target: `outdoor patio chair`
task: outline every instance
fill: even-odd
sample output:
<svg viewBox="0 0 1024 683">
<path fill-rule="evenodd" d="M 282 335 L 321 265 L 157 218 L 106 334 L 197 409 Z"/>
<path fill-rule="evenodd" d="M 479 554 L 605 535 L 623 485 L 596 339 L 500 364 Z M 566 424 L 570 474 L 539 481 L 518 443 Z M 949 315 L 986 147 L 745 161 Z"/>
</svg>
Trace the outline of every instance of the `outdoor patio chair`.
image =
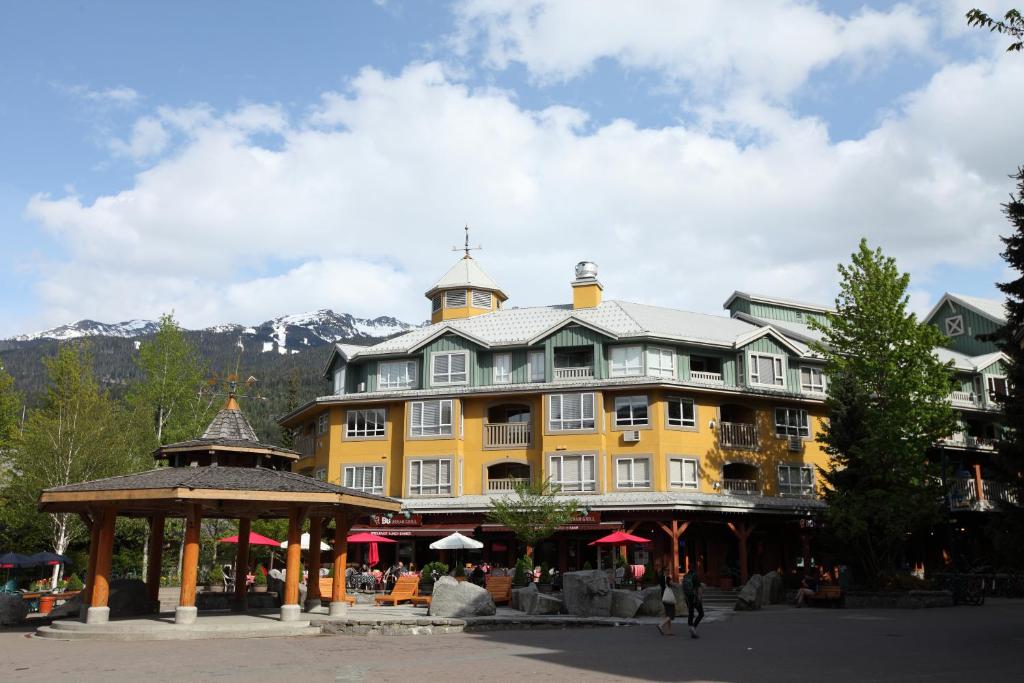
<svg viewBox="0 0 1024 683">
<path fill-rule="evenodd" d="M 397 579 L 394 587 L 390 594 L 375 596 L 375 604 L 379 606 L 385 603 L 390 603 L 395 606 L 400 602 L 410 601 L 418 593 L 419 577 L 413 576 L 402 576 Z"/>
<path fill-rule="evenodd" d="M 490 594 L 495 604 L 509 604 L 511 599 L 512 577 L 506 576 L 488 576 L 486 580 L 486 589 Z"/>
<path fill-rule="evenodd" d="M 0 593 L 4 593 L 6 594 L 19 592 L 17 590 L 17 581 L 14 579 L 9 579 L 0 589 Z"/>
</svg>

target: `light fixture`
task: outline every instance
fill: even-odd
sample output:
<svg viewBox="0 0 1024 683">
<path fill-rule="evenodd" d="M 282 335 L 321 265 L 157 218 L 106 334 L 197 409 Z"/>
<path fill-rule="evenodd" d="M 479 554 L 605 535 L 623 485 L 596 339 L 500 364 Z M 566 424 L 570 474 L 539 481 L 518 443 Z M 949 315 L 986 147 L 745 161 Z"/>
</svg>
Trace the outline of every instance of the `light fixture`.
<svg viewBox="0 0 1024 683">
<path fill-rule="evenodd" d="M 716 427 L 716 423 L 714 419 L 709 420 L 709 429 L 713 431 Z"/>
</svg>

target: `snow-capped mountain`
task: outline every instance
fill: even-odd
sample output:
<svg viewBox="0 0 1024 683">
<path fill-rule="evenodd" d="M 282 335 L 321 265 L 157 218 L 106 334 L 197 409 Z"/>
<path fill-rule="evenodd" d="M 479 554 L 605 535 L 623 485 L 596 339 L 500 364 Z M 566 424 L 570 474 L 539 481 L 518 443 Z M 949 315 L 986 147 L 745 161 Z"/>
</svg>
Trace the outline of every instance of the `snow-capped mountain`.
<svg viewBox="0 0 1024 683">
<path fill-rule="evenodd" d="M 213 326 L 192 332 L 202 335 L 221 335 L 233 337 L 240 348 L 285 354 L 299 352 L 305 348 L 322 346 L 338 340 L 359 341 L 383 338 L 412 329 L 417 326 L 387 316 L 367 319 L 323 309 L 312 312 L 281 316 L 254 326 L 227 324 Z M 138 338 L 154 333 L 158 328 L 158 322 L 149 320 L 134 320 L 113 324 L 84 320 L 75 323 L 40 332 L 11 338 L 11 342 L 29 342 L 37 340 L 65 340 L 86 337 L 101 336 L 125 338 Z"/>
</svg>

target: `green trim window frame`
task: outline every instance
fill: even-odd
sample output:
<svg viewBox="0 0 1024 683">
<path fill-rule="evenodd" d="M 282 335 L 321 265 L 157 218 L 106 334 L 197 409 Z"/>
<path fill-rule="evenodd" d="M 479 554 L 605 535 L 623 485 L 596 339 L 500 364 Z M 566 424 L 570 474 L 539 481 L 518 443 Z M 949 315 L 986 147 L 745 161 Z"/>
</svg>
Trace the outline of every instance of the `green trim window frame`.
<svg viewBox="0 0 1024 683">
<path fill-rule="evenodd" d="M 618 377 L 635 376 L 644 375 L 642 345 L 618 345 L 609 347 L 609 377 Z"/>
<path fill-rule="evenodd" d="M 468 384 L 469 351 L 455 351 L 453 352 L 436 352 L 431 355 L 431 384 L 435 386 L 442 386 Z"/>
<path fill-rule="evenodd" d="M 685 428 L 690 429 L 696 429 L 696 410 L 695 401 L 691 398 L 674 396 L 667 397 L 667 409 L 666 424 L 671 427 Z"/>
<path fill-rule="evenodd" d="M 677 457 L 668 457 L 668 468 L 669 472 L 668 481 L 670 488 L 693 490 L 699 489 L 699 463 L 697 458 Z"/>
<path fill-rule="evenodd" d="M 644 489 L 651 488 L 651 458 L 647 456 L 633 457 L 615 457 L 616 489 Z"/>
<path fill-rule="evenodd" d="M 453 460 L 449 458 L 424 458 L 409 461 L 409 496 L 430 496 L 451 495 L 453 490 L 452 485 L 452 466 Z"/>
<path fill-rule="evenodd" d="M 553 394 L 549 396 L 549 412 L 548 427 L 551 432 L 592 430 L 596 428 L 595 409 L 595 394 L 591 392 L 584 393 L 560 394 Z"/>
<path fill-rule="evenodd" d="M 779 464 L 778 469 L 779 494 L 783 496 L 793 496 L 808 497 L 814 495 L 814 469 L 813 465 L 798 463 L 793 464 Z"/>
<path fill-rule="evenodd" d="M 506 384 L 512 382 L 512 354 L 507 352 L 493 353 L 493 383 L 498 384 Z"/>
<path fill-rule="evenodd" d="M 377 385 L 378 390 L 415 388 L 417 384 L 417 362 L 413 360 L 397 360 L 395 361 L 381 361 L 378 366 Z"/>
<path fill-rule="evenodd" d="M 530 350 L 528 354 L 529 382 L 544 382 L 546 378 L 546 358 L 544 350 Z"/>
<path fill-rule="evenodd" d="M 562 492 L 596 492 L 596 454 L 559 454 L 549 456 L 550 481 L 555 490 Z"/>
<path fill-rule="evenodd" d="M 334 370 L 333 377 L 333 393 L 336 395 L 341 395 L 345 394 L 345 383 L 346 369 L 345 365 L 343 365 Z"/>
<path fill-rule="evenodd" d="M 417 401 L 410 402 L 409 435 L 415 437 L 434 436 L 453 436 L 453 402 L 450 398 L 441 400 Z"/>
<path fill-rule="evenodd" d="M 346 411 L 346 422 L 345 439 L 351 439 L 384 437 L 386 433 L 386 408 L 369 408 L 367 409 L 351 409 Z"/>
<path fill-rule="evenodd" d="M 320 435 L 327 433 L 329 424 L 329 414 L 325 412 L 318 415 L 317 422 L 317 434 Z"/>
<path fill-rule="evenodd" d="M 632 396 L 618 396 L 614 397 L 615 426 L 622 427 L 649 426 L 649 409 L 647 395 L 634 395 Z"/>
<path fill-rule="evenodd" d="M 344 465 L 343 470 L 342 486 L 367 493 L 384 495 L 384 465 Z"/>
<path fill-rule="evenodd" d="M 990 398 L 993 400 L 1009 395 L 1009 384 L 1006 376 L 1002 376 L 991 375 L 986 377 L 986 382 Z"/>
<path fill-rule="evenodd" d="M 793 436 L 798 436 L 802 438 L 810 438 L 809 419 L 807 411 L 803 409 L 777 407 L 774 412 L 775 416 L 775 433 L 777 437 L 787 438 Z"/>
<path fill-rule="evenodd" d="M 800 366 L 801 391 L 805 393 L 820 394 L 825 394 L 825 377 L 822 368 L 811 366 Z"/>
<path fill-rule="evenodd" d="M 676 355 L 674 350 L 667 347 L 649 346 L 647 349 L 647 375 L 671 378 L 676 378 Z"/>
<path fill-rule="evenodd" d="M 326 468 L 320 467 L 322 468 L 316 468 L 313 473 L 314 478 L 320 481 L 326 481 Z"/>
<path fill-rule="evenodd" d="M 751 352 L 749 356 L 749 382 L 754 385 L 783 387 L 785 383 L 785 357 L 781 355 Z"/>
</svg>

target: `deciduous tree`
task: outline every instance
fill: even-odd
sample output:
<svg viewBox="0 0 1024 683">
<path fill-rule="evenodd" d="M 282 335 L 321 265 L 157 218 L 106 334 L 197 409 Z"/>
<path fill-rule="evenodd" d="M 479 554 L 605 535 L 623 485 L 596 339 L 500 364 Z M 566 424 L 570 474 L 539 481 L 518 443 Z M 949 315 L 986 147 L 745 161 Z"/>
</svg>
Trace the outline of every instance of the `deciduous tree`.
<svg viewBox="0 0 1024 683">
<path fill-rule="evenodd" d="M 493 498 L 486 516 L 494 522 L 508 527 L 512 532 L 527 548 L 526 553 L 531 556 L 533 549 L 538 542 L 552 535 L 558 526 L 570 522 L 577 514 L 581 504 L 575 499 L 566 500 L 557 496 L 557 490 L 548 480 L 540 483 L 518 483 L 514 485 L 513 495 Z"/>
</svg>

